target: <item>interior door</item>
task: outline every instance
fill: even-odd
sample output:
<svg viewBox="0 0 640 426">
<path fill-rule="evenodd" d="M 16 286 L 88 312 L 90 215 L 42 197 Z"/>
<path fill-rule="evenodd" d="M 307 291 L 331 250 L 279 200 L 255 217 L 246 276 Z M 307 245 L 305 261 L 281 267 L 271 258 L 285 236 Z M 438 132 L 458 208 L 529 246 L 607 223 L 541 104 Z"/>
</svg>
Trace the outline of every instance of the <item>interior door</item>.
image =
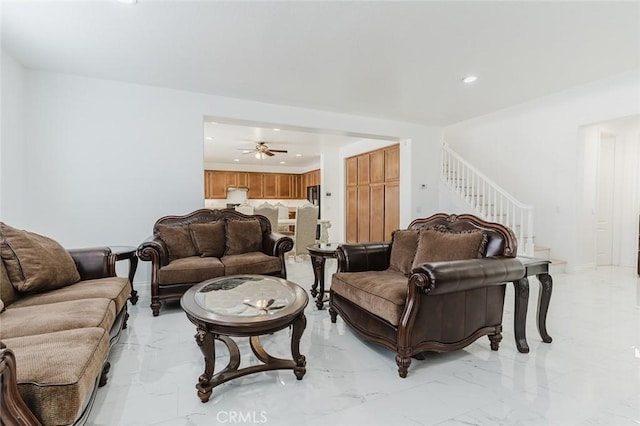
<svg viewBox="0 0 640 426">
<path fill-rule="evenodd" d="M 596 264 L 599 266 L 612 265 L 613 261 L 613 214 L 615 178 L 615 135 L 601 134 L 600 138 L 597 174 L 596 222 Z"/>
</svg>

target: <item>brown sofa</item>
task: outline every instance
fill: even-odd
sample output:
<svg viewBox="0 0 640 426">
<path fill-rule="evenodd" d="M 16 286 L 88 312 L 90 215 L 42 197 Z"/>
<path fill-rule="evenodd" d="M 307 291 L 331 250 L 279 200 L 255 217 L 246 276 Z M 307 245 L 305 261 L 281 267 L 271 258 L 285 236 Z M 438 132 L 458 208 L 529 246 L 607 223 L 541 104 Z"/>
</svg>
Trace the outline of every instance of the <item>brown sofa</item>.
<svg viewBox="0 0 640 426">
<path fill-rule="evenodd" d="M 272 232 L 271 225 L 266 216 L 256 215 L 245 215 L 230 209 L 201 209 L 182 216 L 166 216 L 157 220 L 153 227 L 153 237 L 151 241 L 143 242 L 138 248 L 138 256 L 142 261 L 152 261 L 151 276 L 151 308 L 154 316 L 158 316 L 162 301 L 172 301 L 179 300 L 186 290 L 195 284 L 214 277 L 238 274 L 249 274 L 272 275 L 286 278 L 286 266 L 284 254 L 293 248 L 293 240 L 289 237 Z"/>
<path fill-rule="evenodd" d="M 2 264 L 0 271 L 0 362 L 1 397 L 0 412 L 2 425 L 21 424 L 64 425 L 86 423 L 98 387 L 105 385 L 110 365 L 108 359 L 110 349 L 117 340 L 127 321 L 127 300 L 132 289 L 127 278 L 115 277 L 115 257 L 108 248 L 92 248 L 66 251 L 54 241 L 42 236 L 13 228 L 0 222 Z"/>
<path fill-rule="evenodd" d="M 336 322 L 337 314 L 357 332 L 372 342 L 380 344 L 396 352 L 396 361 L 400 377 L 406 377 L 411 357 L 422 358 L 422 352 L 431 351 L 441 352 L 455 350 L 465 347 L 483 335 L 488 335 L 493 350 L 497 350 L 501 338 L 505 283 L 524 277 L 524 266 L 516 259 L 517 243 L 512 231 L 497 223 L 490 223 L 471 215 L 451 215 L 440 213 L 425 219 L 414 220 L 406 230 L 396 231 L 391 242 L 355 244 L 344 244 L 337 248 L 339 272 L 333 275 L 330 291 L 330 313 L 332 322 Z"/>
</svg>

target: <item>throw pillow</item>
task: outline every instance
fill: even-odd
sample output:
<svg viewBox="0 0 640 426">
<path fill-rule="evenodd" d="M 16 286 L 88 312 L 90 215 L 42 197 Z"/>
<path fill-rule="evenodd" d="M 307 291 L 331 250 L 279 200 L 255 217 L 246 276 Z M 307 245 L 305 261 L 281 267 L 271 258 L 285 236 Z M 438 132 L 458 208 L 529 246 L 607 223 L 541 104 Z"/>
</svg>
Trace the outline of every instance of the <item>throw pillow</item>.
<svg viewBox="0 0 640 426">
<path fill-rule="evenodd" d="M 1 254 L 9 278 L 12 284 L 21 293 L 38 292 L 64 287 L 79 281 L 80 276 L 75 263 L 68 251 L 55 241 L 47 237 L 34 233 L 17 229 L 0 222 Z"/>
<path fill-rule="evenodd" d="M 224 221 L 213 221 L 215 222 L 203 223 L 198 223 L 190 224 L 189 226 L 194 244 L 201 257 L 222 257 L 225 250 L 225 225 Z"/>
<path fill-rule="evenodd" d="M 407 276 L 411 273 L 412 264 L 416 253 L 418 242 L 419 233 L 418 230 L 397 230 L 392 233 L 392 241 L 391 248 L 389 269 L 400 272 Z"/>
<path fill-rule="evenodd" d="M 171 261 L 176 259 L 199 255 L 191 238 L 191 234 L 188 226 L 170 226 L 160 224 L 158 227 L 158 232 L 159 236 L 165 244 L 167 248 L 170 262 Z"/>
<path fill-rule="evenodd" d="M 416 254 L 413 263 L 412 268 L 417 268 L 421 263 L 429 262 L 459 260 L 478 258 L 483 256 L 487 240 L 487 235 L 479 230 L 475 230 L 463 232 L 445 232 L 435 229 L 421 229 L 420 232 Z"/>
<path fill-rule="evenodd" d="M 226 248 L 225 255 L 231 255 L 242 254 L 252 252 L 262 251 L 262 244 L 263 238 L 259 220 L 226 220 Z"/>
</svg>

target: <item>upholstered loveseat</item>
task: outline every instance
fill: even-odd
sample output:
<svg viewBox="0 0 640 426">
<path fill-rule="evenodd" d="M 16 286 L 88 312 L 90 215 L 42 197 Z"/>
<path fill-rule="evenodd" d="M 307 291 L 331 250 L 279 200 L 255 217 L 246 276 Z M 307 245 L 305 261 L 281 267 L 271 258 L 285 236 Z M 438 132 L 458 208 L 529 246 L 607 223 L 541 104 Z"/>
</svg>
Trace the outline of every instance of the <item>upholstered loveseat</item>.
<svg viewBox="0 0 640 426">
<path fill-rule="evenodd" d="M 286 264 L 284 254 L 293 248 L 293 240 L 289 237 L 272 232 L 270 221 L 263 215 L 246 215 L 230 209 L 201 209 L 182 216 L 166 216 L 157 220 L 153 227 L 153 240 L 142 242 L 137 251 L 139 259 L 151 262 L 151 308 L 154 316 L 158 316 L 162 301 L 172 301 L 179 300 L 186 290 L 195 284 L 214 277 L 238 274 L 249 274 L 272 275 L 286 278 Z"/>
<path fill-rule="evenodd" d="M 41 235 L 19 230 L 0 222 L 1 257 L 0 280 L 0 413 L 2 424 L 57 425 L 82 424 L 87 420 L 98 387 L 105 385 L 110 365 L 108 359 L 110 349 L 117 340 L 127 321 L 127 300 L 132 289 L 127 278 L 115 277 L 115 257 L 108 248 L 66 250 L 54 241 Z"/>
<path fill-rule="evenodd" d="M 332 322 L 336 322 L 338 315 L 359 334 L 396 352 L 396 361 L 400 377 L 406 377 L 411 357 L 422 358 L 422 353 L 428 351 L 444 352 L 463 348 L 482 336 L 488 335 L 493 350 L 497 350 L 501 338 L 505 283 L 524 277 L 524 265 L 516 258 L 517 244 L 513 231 L 499 224 L 485 221 L 472 215 L 451 215 L 440 213 L 425 219 L 414 220 L 406 230 L 395 231 L 391 242 L 355 244 L 344 244 L 337 248 L 339 272 L 333 275 L 330 291 L 330 313 Z"/>
</svg>

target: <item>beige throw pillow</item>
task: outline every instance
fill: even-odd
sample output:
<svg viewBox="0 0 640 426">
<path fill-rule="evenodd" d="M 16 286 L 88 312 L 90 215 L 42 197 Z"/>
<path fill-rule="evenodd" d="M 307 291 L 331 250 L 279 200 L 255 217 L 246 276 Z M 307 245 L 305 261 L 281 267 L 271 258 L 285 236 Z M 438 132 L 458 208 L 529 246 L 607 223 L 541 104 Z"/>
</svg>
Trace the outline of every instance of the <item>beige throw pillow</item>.
<svg viewBox="0 0 640 426">
<path fill-rule="evenodd" d="M 6 268 L 7 274 L 13 286 L 21 293 L 46 291 L 67 286 L 80 280 L 80 276 L 73 258 L 59 243 L 47 237 L 27 231 L 17 229 L 0 222 L 0 231 L 1 243 L 0 252 Z"/>
<path fill-rule="evenodd" d="M 225 255 L 234 255 L 262 251 L 262 232 L 259 220 L 226 220 L 226 250 Z"/>
<path fill-rule="evenodd" d="M 225 250 L 225 225 L 224 221 L 213 221 L 215 222 L 203 223 L 198 223 L 190 224 L 189 226 L 194 244 L 201 257 L 222 257 Z"/>
<path fill-rule="evenodd" d="M 416 252 L 418 243 L 419 231 L 417 230 L 395 230 L 392 235 L 392 241 L 390 259 L 389 269 L 400 272 L 408 276 L 411 272 L 413 262 Z"/>
<path fill-rule="evenodd" d="M 487 235 L 479 230 L 474 230 L 460 233 L 454 232 L 445 232 L 435 229 L 421 229 L 418 241 L 418 245 L 412 268 L 417 268 L 421 263 L 429 262 L 461 260 L 477 258 L 483 256 L 487 240 Z"/>
<path fill-rule="evenodd" d="M 167 248 L 170 262 L 171 261 L 176 259 L 199 255 L 193 243 L 190 231 L 188 226 L 170 226 L 160 224 L 158 227 L 158 232 L 160 237 L 165 244 Z"/>
</svg>

